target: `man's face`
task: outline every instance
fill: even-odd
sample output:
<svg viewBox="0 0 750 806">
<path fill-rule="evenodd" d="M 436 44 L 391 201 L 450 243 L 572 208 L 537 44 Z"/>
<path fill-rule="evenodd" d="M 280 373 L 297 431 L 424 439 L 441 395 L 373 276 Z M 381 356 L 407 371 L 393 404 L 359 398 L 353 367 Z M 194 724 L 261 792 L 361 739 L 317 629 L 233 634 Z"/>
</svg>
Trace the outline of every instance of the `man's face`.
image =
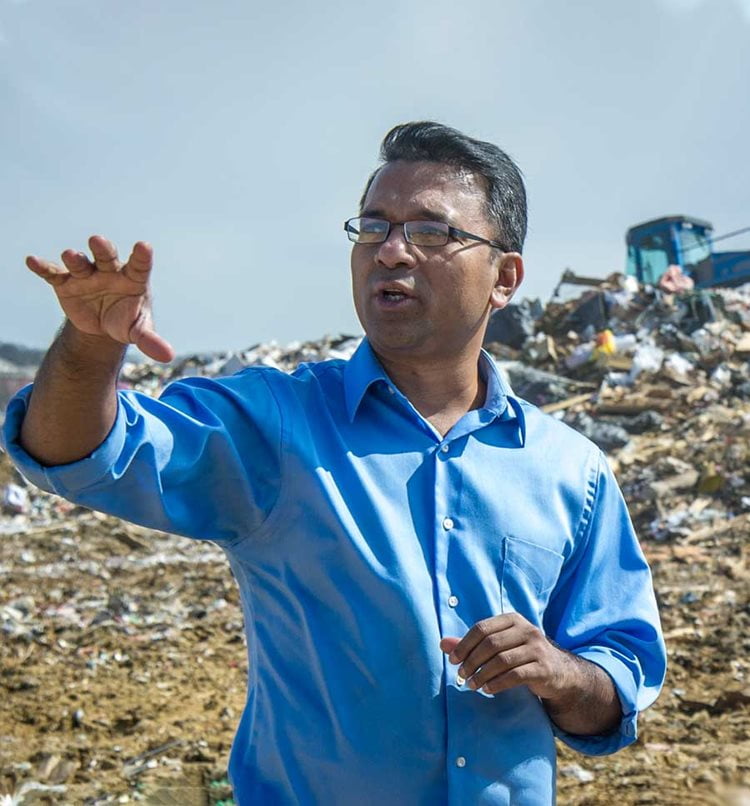
<svg viewBox="0 0 750 806">
<path fill-rule="evenodd" d="M 375 351 L 384 358 L 449 358 L 481 345 L 486 322 L 491 309 L 505 306 L 521 280 L 523 268 L 520 257 L 475 241 L 450 239 L 445 246 L 434 247 L 416 246 L 406 242 L 402 226 L 393 226 L 386 241 L 380 244 L 354 244 L 351 260 L 354 303 L 360 321 Z M 439 163 L 397 161 L 386 165 L 378 172 L 367 193 L 361 215 L 396 222 L 421 220 L 440 221 L 488 239 L 497 237 L 485 214 L 486 194 L 480 180 Z"/>
</svg>

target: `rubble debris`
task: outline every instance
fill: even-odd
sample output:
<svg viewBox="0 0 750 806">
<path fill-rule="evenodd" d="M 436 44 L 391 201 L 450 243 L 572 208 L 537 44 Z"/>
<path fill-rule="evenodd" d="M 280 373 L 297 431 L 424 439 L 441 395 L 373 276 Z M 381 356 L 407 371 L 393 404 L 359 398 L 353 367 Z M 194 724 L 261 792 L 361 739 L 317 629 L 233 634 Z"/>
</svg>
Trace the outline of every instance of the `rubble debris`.
<svg viewBox="0 0 750 806">
<path fill-rule="evenodd" d="M 485 339 L 486 342 L 497 342 L 519 350 L 525 343 L 528 338 L 534 335 L 535 323 L 544 311 L 539 299 L 531 301 L 525 299 L 519 304 L 509 305 L 494 312 L 490 319 Z"/>
<path fill-rule="evenodd" d="M 628 431 L 621 426 L 595 419 L 585 412 L 581 411 L 567 417 L 565 421 L 605 451 L 611 451 L 624 447 L 630 443 L 630 437 Z"/>
<path fill-rule="evenodd" d="M 500 368 L 515 394 L 536 405 L 541 406 L 562 401 L 576 393 L 581 394 L 585 390 L 590 394 L 597 389 L 595 384 L 582 382 L 529 366 L 519 361 L 500 361 Z"/>
</svg>

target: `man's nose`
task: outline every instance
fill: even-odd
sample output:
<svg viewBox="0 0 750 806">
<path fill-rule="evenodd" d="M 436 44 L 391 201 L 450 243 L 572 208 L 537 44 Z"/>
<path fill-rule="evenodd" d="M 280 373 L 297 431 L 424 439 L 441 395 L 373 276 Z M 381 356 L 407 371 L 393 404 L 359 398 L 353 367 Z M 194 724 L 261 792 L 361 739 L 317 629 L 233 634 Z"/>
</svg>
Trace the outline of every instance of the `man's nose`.
<svg viewBox="0 0 750 806">
<path fill-rule="evenodd" d="M 396 268 L 400 266 L 410 267 L 416 264 L 416 259 L 414 253 L 414 248 L 406 239 L 403 224 L 392 224 L 387 238 L 379 246 L 376 258 L 379 263 L 388 268 Z"/>
</svg>

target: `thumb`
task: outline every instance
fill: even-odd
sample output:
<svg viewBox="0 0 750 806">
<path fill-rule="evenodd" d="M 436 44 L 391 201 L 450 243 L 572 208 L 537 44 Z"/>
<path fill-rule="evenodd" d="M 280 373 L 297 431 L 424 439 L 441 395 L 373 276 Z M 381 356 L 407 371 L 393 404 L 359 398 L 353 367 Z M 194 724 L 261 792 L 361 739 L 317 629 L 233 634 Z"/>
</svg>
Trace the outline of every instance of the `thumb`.
<svg viewBox="0 0 750 806">
<path fill-rule="evenodd" d="M 461 639 L 454 637 L 444 637 L 440 642 L 440 649 L 446 654 L 450 654 L 460 642 Z"/>
<path fill-rule="evenodd" d="M 134 344 L 148 357 L 159 362 L 169 362 L 175 357 L 173 347 L 154 330 L 150 302 L 147 298 L 138 318 L 132 326 L 129 335 L 130 343 Z"/>
<path fill-rule="evenodd" d="M 152 329 L 146 329 L 140 333 L 135 344 L 145 355 L 154 360 L 160 362 L 170 362 L 175 356 L 174 350 L 170 344 Z"/>
</svg>

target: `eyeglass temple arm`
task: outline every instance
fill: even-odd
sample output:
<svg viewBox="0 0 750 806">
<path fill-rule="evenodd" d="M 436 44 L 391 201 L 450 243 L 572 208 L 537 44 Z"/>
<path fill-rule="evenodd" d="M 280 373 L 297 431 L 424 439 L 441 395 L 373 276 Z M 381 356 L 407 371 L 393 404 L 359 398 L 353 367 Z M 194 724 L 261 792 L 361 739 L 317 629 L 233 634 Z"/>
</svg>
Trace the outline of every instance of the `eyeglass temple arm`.
<svg viewBox="0 0 750 806">
<path fill-rule="evenodd" d="M 453 227 L 448 227 L 451 236 L 456 237 L 461 237 L 470 239 L 488 244 L 503 251 L 508 251 L 503 244 L 493 240 L 486 239 L 463 230 Z"/>
</svg>

